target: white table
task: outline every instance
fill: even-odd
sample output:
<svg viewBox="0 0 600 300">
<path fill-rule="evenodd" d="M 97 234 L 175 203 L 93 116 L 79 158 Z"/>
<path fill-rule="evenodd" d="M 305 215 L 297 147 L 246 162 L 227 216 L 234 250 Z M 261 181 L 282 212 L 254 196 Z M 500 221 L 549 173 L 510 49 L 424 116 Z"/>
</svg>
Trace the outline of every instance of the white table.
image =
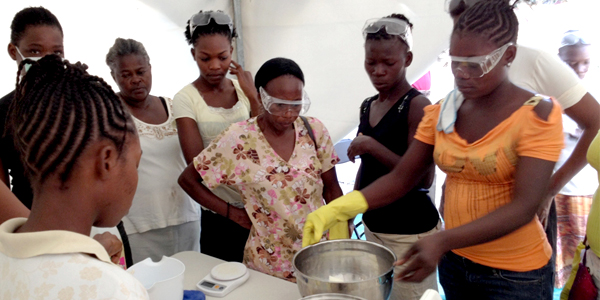
<svg viewBox="0 0 600 300">
<path fill-rule="evenodd" d="M 299 292 L 296 284 L 259 272 L 249 269 L 250 275 L 249 279 L 242 285 L 230 293 L 226 297 L 220 298 L 206 296 L 206 299 L 245 300 L 297 300 L 302 298 Z M 171 256 L 183 262 L 186 268 L 184 275 L 184 289 L 189 290 L 197 290 L 196 285 L 201 279 L 208 275 L 213 267 L 225 261 L 198 252 L 190 251 L 184 251 Z"/>
</svg>

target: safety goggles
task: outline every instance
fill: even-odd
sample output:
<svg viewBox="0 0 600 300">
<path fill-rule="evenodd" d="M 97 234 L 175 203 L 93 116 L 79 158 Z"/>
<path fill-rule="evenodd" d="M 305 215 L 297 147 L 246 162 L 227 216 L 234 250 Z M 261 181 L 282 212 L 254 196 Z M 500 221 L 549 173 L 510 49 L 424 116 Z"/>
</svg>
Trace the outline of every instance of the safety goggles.
<svg viewBox="0 0 600 300">
<path fill-rule="evenodd" d="M 459 7 L 460 7 L 462 3 L 467 8 L 471 6 L 480 1 L 481 0 L 446 0 L 445 3 L 445 10 L 448 14 L 453 12 Z"/>
<path fill-rule="evenodd" d="M 259 90 L 264 108 L 272 115 L 279 116 L 286 116 L 289 112 L 292 116 L 296 116 L 307 113 L 311 103 L 309 97 L 303 89 L 302 99 L 294 100 L 285 100 L 276 98 L 271 96 L 260 86 Z"/>
<path fill-rule="evenodd" d="M 209 12 L 202 12 L 195 14 L 190 18 L 189 23 L 189 30 L 193 35 L 194 30 L 199 26 L 205 26 L 209 24 L 211 19 L 216 23 L 220 25 L 227 25 L 231 33 L 233 29 L 233 24 L 231 18 L 226 14 L 222 12 L 216 11 L 211 11 Z"/>
<path fill-rule="evenodd" d="M 577 30 L 566 32 L 562 39 L 560 47 L 571 46 L 579 44 L 582 45 L 591 45 L 591 42 L 583 37 L 581 33 Z"/>
<path fill-rule="evenodd" d="M 488 55 L 472 57 L 466 57 L 450 56 L 451 60 L 451 68 L 454 74 L 455 74 L 459 71 L 469 76 L 469 78 L 479 78 L 490 72 L 498 63 L 503 56 L 507 48 L 514 44 L 510 42 L 495 50 Z"/>
<path fill-rule="evenodd" d="M 368 34 L 373 34 L 378 32 L 383 29 L 384 29 L 387 34 L 392 35 L 396 35 L 400 37 L 408 46 L 409 50 L 412 50 L 413 41 L 410 26 L 408 23 L 402 20 L 394 18 L 381 18 L 379 19 L 373 19 L 367 20 L 363 28 L 363 38 L 367 39 L 366 38 Z"/>
</svg>

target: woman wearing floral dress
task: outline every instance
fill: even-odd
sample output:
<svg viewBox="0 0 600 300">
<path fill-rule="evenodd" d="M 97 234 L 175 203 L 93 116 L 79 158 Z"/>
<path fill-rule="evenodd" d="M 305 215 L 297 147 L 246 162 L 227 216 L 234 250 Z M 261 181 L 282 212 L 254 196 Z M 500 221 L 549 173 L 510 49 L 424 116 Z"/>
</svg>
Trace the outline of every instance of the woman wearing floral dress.
<svg viewBox="0 0 600 300">
<path fill-rule="evenodd" d="M 291 259 L 302 246 L 302 228 L 307 215 L 325 203 L 342 195 L 336 176 L 334 165 L 339 161 L 327 130 L 319 120 L 310 117 L 306 119 L 314 135 L 314 142 L 303 120 L 298 116 L 307 110 L 310 102 L 303 89 L 304 81 L 303 73 L 297 64 L 289 59 L 276 58 L 266 62 L 256 74 L 255 83 L 266 112 L 256 117 L 234 124 L 222 133 L 194 159 L 193 165 L 189 165 L 180 177 L 179 182 L 186 191 L 203 205 L 251 230 L 244 252 L 244 263 L 250 268 L 295 282 Z M 245 211 L 230 205 L 213 194 L 203 185 L 202 180 L 210 189 L 223 184 L 238 189 L 244 203 Z"/>
</svg>

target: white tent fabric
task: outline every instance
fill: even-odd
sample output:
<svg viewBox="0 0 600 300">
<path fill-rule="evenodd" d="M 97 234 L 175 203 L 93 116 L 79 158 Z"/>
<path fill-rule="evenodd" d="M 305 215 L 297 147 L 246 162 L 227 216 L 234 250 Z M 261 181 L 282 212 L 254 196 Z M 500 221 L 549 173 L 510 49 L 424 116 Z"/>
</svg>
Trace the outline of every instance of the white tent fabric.
<svg viewBox="0 0 600 300">
<path fill-rule="evenodd" d="M 335 141 L 340 139 L 358 125 L 358 107 L 363 99 L 375 93 L 364 70 L 364 43 L 361 32 L 365 20 L 395 13 L 405 13 L 414 24 L 414 61 L 407 74 L 409 81 L 415 81 L 423 74 L 447 45 L 451 28 L 451 20 L 443 10 L 443 0 L 407 0 L 403 1 L 381 0 L 309 0 L 289 1 L 267 0 L 241 0 L 245 61 L 245 67 L 254 74 L 263 62 L 277 56 L 288 57 L 299 63 L 305 73 L 307 91 L 313 103 L 308 115 L 317 117 L 325 123 Z M 232 0 L 175 1 L 159 0 L 109 0 L 99 1 L 77 0 L 22 0 L 3 2 L 0 17 L 3 22 L 1 33 L 8 45 L 10 35 L 9 26 L 14 14 L 25 7 L 42 5 L 50 10 L 59 18 L 64 30 L 66 57 L 71 61 L 81 61 L 88 64 L 90 73 L 98 75 L 116 87 L 104 62 L 105 55 L 116 37 L 133 38 L 145 44 L 151 58 L 153 77 L 153 94 L 171 97 L 182 87 L 199 76 L 183 34 L 184 27 L 188 18 L 198 10 L 221 9 L 233 16 Z M 0 91 L 2 95 L 13 89 L 16 76 L 16 64 L 6 55 L 0 55 L 0 65 L 2 80 Z"/>
</svg>

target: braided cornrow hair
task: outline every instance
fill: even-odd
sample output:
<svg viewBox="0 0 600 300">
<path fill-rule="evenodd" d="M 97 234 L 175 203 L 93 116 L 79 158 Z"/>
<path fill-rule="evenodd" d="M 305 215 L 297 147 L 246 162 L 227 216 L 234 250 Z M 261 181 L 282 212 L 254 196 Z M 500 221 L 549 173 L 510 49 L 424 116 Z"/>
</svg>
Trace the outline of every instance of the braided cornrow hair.
<svg viewBox="0 0 600 300">
<path fill-rule="evenodd" d="M 518 21 L 514 11 L 515 2 L 512 6 L 507 0 L 486 0 L 480 1 L 465 10 L 460 16 L 453 29 L 453 33 L 474 33 L 487 38 L 496 45 L 501 46 L 509 42 L 516 42 L 518 33 Z"/>
<path fill-rule="evenodd" d="M 20 64 L 19 71 L 27 64 L 32 64 L 22 81 L 17 83 L 15 98 L 9 110 L 8 130 L 13 134 L 16 149 L 21 153 L 21 157 L 31 182 L 43 183 L 51 174 L 58 174 L 62 183 L 66 182 L 78 158 L 90 143 L 103 139 L 107 139 L 113 142 L 121 155 L 123 150 L 127 133 L 137 133 L 130 115 L 110 86 L 101 78 L 90 75 L 86 72 L 87 67 L 79 62 L 75 64 L 64 62 L 59 56 L 49 55 L 36 62 L 25 60 Z"/>
</svg>

